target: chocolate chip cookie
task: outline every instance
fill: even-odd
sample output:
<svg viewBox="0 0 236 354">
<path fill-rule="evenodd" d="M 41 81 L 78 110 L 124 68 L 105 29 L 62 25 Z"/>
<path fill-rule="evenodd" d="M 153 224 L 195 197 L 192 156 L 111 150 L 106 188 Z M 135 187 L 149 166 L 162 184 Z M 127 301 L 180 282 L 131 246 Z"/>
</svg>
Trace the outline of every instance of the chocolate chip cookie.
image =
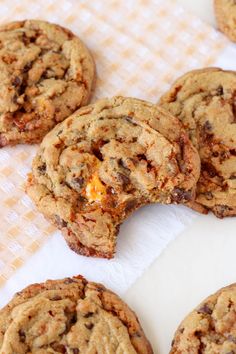
<svg viewBox="0 0 236 354">
<path fill-rule="evenodd" d="M 35 284 L 28 287 L 16 295 L 7 306 L 0 310 L 0 352 L 7 354 L 13 353 L 20 354 L 30 353 L 34 354 L 53 353 L 83 354 L 88 353 L 101 353 L 148 354 L 152 354 L 153 352 L 136 316 L 120 298 L 100 284 L 88 282 L 82 276 L 59 280 L 50 280 L 42 284 Z"/>
<path fill-rule="evenodd" d="M 196 203 L 191 205 L 194 209 L 204 212 L 211 209 L 219 218 L 236 215 L 236 72 L 230 71 L 226 71 L 216 68 L 208 68 L 189 72 L 175 82 L 171 88 L 160 100 L 160 104 L 181 120 L 189 134 L 191 140 L 199 152 L 201 160 L 201 174 L 198 182 L 196 196 Z"/>
<path fill-rule="evenodd" d="M 232 41 L 236 42 L 236 1 L 234 0 L 214 0 L 216 19 L 220 30 L 228 36 Z"/>
<path fill-rule="evenodd" d="M 171 354 L 232 354 L 236 353 L 236 289 L 236 283 L 220 290 L 206 299 L 192 312 L 183 320 L 176 332 L 172 344 Z"/>
<path fill-rule="evenodd" d="M 0 27 L 0 143 L 0 147 L 22 143 L 35 143 L 41 141 L 43 136 L 54 126 L 59 122 L 63 120 L 81 106 L 86 104 L 90 95 L 95 71 L 93 60 L 89 52 L 82 42 L 70 31 L 57 25 L 37 20 L 28 20 L 17 22 L 13 22 Z"/>
<path fill-rule="evenodd" d="M 75 252 L 88 256 L 95 256 L 109 258 L 114 256 L 117 235 L 120 225 L 131 212 L 143 205 L 156 202 L 163 203 L 183 203 L 191 201 L 195 196 L 195 188 L 199 175 L 200 164 L 198 155 L 179 121 L 161 108 L 147 102 L 131 98 L 115 97 L 111 99 L 103 99 L 94 104 L 81 109 L 58 125 L 45 137 L 33 162 L 32 172 L 29 176 L 26 190 L 40 211 L 58 227 L 63 230 L 67 243 Z"/>
</svg>

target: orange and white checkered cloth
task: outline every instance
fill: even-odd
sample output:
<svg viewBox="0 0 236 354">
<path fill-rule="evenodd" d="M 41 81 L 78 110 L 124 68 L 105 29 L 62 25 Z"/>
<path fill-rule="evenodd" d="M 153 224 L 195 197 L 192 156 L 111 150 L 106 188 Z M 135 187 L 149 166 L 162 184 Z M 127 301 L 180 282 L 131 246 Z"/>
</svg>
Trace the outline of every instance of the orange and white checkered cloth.
<svg viewBox="0 0 236 354">
<path fill-rule="evenodd" d="M 229 42 L 209 26 L 187 13 L 172 0 L 96 0 L 92 1 L 64 0 L 31 1 L 27 0 L 0 0 L 1 21 L 6 22 L 20 19 L 33 18 L 43 19 L 63 25 L 79 35 L 91 50 L 96 61 L 98 78 L 93 100 L 106 96 L 120 95 L 134 96 L 156 102 L 158 98 L 180 74 L 194 68 L 212 65 L 217 57 Z M 27 174 L 30 170 L 31 161 L 36 151 L 37 146 L 19 146 L 10 148 L 4 148 L 0 150 L 0 222 L 1 226 L 0 243 L 0 286 L 45 242 L 56 231 L 36 210 L 29 199 L 24 193 L 23 185 Z"/>
</svg>

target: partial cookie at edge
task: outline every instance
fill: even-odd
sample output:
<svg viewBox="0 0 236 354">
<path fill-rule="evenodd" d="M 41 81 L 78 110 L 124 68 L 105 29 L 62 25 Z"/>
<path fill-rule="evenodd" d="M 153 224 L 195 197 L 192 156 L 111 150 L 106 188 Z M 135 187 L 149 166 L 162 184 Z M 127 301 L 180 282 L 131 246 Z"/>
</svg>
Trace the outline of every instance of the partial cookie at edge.
<svg viewBox="0 0 236 354">
<path fill-rule="evenodd" d="M 127 354 L 153 354 L 152 349 L 146 337 L 134 312 L 115 294 L 107 289 L 102 285 L 86 281 L 82 276 L 57 280 L 50 280 L 44 283 L 31 285 L 15 295 L 8 305 L 0 311 L 0 351 L 6 353 L 13 352 L 21 354 L 28 352 L 35 353 L 40 353 L 48 350 L 52 353 L 66 353 L 70 354 L 85 353 L 88 349 L 101 350 L 116 354 L 118 349 Z"/>
<path fill-rule="evenodd" d="M 213 295 L 210 296 L 205 300 L 181 322 L 174 336 L 172 343 L 172 348 L 169 354 L 206 354 L 219 353 L 232 354 L 236 352 L 236 335 L 235 331 L 236 321 L 235 315 L 236 309 L 236 284 L 231 285 L 221 289 Z"/>
<path fill-rule="evenodd" d="M 58 25 L 38 20 L 25 20 L 27 21 L 12 22 L 0 27 L 0 74 L 1 82 L 0 87 L 1 91 L 0 102 L 0 146 L 11 145 L 22 143 L 35 143 L 41 141 L 43 136 L 59 122 L 63 120 L 77 109 L 88 102 L 94 81 L 95 71 L 95 66 L 91 55 L 81 40 L 70 31 Z"/>
<path fill-rule="evenodd" d="M 236 42 L 236 4 L 235 0 L 214 0 L 216 19 L 220 30 L 229 37 L 232 41 Z"/>
<path fill-rule="evenodd" d="M 199 211 L 210 210 L 214 212 L 216 216 L 220 217 L 236 215 L 236 72 L 230 71 L 224 71 L 218 68 L 207 68 L 205 69 L 195 70 L 187 73 L 175 82 L 167 93 L 162 96 L 159 103 L 182 121 L 194 145 L 199 152 L 201 160 L 201 174 L 198 182 L 196 194 L 196 203 L 191 204 L 193 208 Z"/>
</svg>

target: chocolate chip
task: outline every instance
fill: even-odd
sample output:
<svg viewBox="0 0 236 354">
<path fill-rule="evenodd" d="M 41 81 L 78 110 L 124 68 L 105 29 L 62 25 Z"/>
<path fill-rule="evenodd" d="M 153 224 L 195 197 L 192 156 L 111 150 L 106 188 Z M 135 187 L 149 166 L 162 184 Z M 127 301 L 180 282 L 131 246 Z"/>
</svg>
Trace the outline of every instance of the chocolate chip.
<svg viewBox="0 0 236 354">
<path fill-rule="evenodd" d="M 214 212 L 215 210 L 215 215 L 220 218 L 222 218 L 231 210 L 232 210 L 229 206 L 225 205 L 217 205 L 216 207 L 215 205 Z"/>
<path fill-rule="evenodd" d="M 54 296 L 50 299 L 53 301 L 58 301 L 62 299 L 61 296 L 57 295 Z"/>
<path fill-rule="evenodd" d="M 236 156 L 236 149 L 230 149 L 229 151 L 231 155 Z"/>
<path fill-rule="evenodd" d="M 21 328 L 18 333 L 20 338 L 20 342 L 24 343 L 26 339 L 26 337 L 25 333 Z"/>
<path fill-rule="evenodd" d="M 78 202 L 83 203 L 84 203 L 88 200 L 86 198 L 80 195 L 78 195 Z"/>
<path fill-rule="evenodd" d="M 218 175 L 218 173 L 216 169 L 211 163 L 207 162 L 203 162 L 202 161 L 201 166 L 202 171 L 206 171 L 211 178 L 212 178 Z"/>
<path fill-rule="evenodd" d="M 139 160 L 145 160 L 146 162 L 147 159 L 145 155 L 146 154 L 138 154 L 137 156 Z"/>
<path fill-rule="evenodd" d="M 63 228 L 67 226 L 67 222 L 61 218 L 57 215 L 54 216 L 55 220 L 56 223 L 59 228 Z"/>
<path fill-rule="evenodd" d="M 113 187 L 108 187 L 107 189 L 107 193 L 113 195 L 115 194 L 115 191 Z"/>
<path fill-rule="evenodd" d="M 125 116 L 124 119 L 130 123 L 132 123 L 133 126 L 137 126 L 137 122 L 136 124 L 133 120 L 133 116 L 132 118 L 133 113 L 131 113 L 130 116 Z"/>
<path fill-rule="evenodd" d="M 68 284 L 75 283 L 77 282 L 71 278 L 68 278 L 64 280 L 64 284 Z"/>
<path fill-rule="evenodd" d="M 211 315 L 212 313 L 212 311 L 207 304 L 205 304 L 200 308 L 199 308 L 197 312 L 200 313 L 204 314 L 208 314 Z"/>
<path fill-rule="evenodd" d="M 85 327 L 89 330 L 91 330 L 94 326 L 94 324 L 92 323 L 87 323 L 89 324 L 85 324 Z"/>
<path fill-rule="evenodd" d="M 88 313 L 83 316 L 83 317 L 88 318 L 92 316 L 93 316 L 93 312 L 88 312 Z"/>
<path fill-rule="evenodd" d="M 213 157 L 218 157 L 219 155 L 219 153 L 217 151 L 212 153 Z"/>
<path fill-rule="evenodd" d="M 227 340 L 228 340 L 236 344 L 236 337 L 235 337 L 231 335 L 230 334 L 227 338 Z"/>
<path fill-rule="evenodd" d="M 57 352 L 61 353 L 65 353 L 67 352 L 66 348 L 63 344 L 53 343 L 51 344 L 51 348 Z"/>
<path fill-rule="evenodd" d="M 71 350 L 73 354 L 79 354 L 80 352 L 81 351 L 77 348 L 72 348 Z"/>
<path fill-rule="evenodd" d="M 77 314 L 74 314 L 71 319 L 70 321 L 72 325 L 76 323 L 77 321 Z"/>
<path fill-rule="evenodd" d="M 12 81 L 12 85 L 16 87 L 21 85 L 21 78 L 17 76 L 13 78 Z"/>
<path fill-rule="evenodd" d="M 136 332 L 132 334 L 132 337 L 136 337 L 140 338 L 141 336 L 142 335 L 138 332 Z"/>
<path fill-rule="evenodd" d="M 179 140 L 180 154 L 181 161 L 182 160 L 184 160 L 185 143 L 185 140 L 182 136 Z"/>
<path fill-rule="evenodd" d="M 92 145 L 91 149 L 94 155 L 101 161 L 103 161 L 103 156 L 100 150 L 108 141 L 100 139 L 100 140 L 97 141 L 92 143 Z"/>
<path fill-rule="evenodd" d="M 212 126 L 210 122 L 208 120 L 204 123 L 203 128 L 205 131 L 211 131 L 212 130 Z"/>
<path fill-rule="evenodd" d="M 220 85 L 216 90 L 217 95 L 220 96 L 224 94 L 224 91 L 222 85 Z"/>
<path fill-rule="evenodd" d="M 23 69 L 23 73 L 25 73 L 29 71 L 32 67 L 32 63 L 30 62 L 26 64 Z"/>
<path fill-rule="evenodd" d="M 190 191 L 185 191 L 184 189 L 178 188 L 174 188 L 174 189 L 171 195 L 172 202 L 177 203 L 182 203 L 190 201 L 192 197 L 192 195 Z"/>
<path fill-rule="evenodd" d="M 17 94 L 14 94 L 12 100 L 13 103 L 17 104 L 18 102 L 17 101 L 19 97 Z"/>
<path fill-rule="evenodd" d="M 38 170 L 41 174 L 45 174 L 46 170 L 46 163 L 44 163 L 36 168 L 38 169 Z"/>
<path fill-rule="evenodd" d="M 204 194 L 207 200 L 212 200 L 213 198 L 213 194 L 211 192 L 207 192 Z"/>
<path fill-rule="evenodd" d="M 130 184 L 130 180 L 129 177 L 122 173 L 117 173 L 118 177 L 118 180 L 122 183 L 123 187 L 125 187 L 129 185 Z"/>
<path fill-rule="evenodd" d="M 211 143 L 214 137 L 214 134 L 212 132 L 212 127 L 211 123 L 207 120 L 203 125 L 201 129 L 201 132 L 200 132 L 202 139 L 206 142 Z"/>
<path fill-rule="evenodd" d="M 229 153 L 226 151 L 222 151 L 220 154 L 220 162 L 222 162 L 227 159 L 229 158 Z"/>
<path fill-rule="evenodd" d="M 119 160 L 118 158 L 117 164 L 118 162 L 118 166 L 125 168 L 126 168 L 126 166 L 121 158 Z"/>
<path fill-rule="evenodd" d="M 236 179 L 236 174 L 230 174 L 232 175 L 228 178 L 231 180 L 232 180 Z"/>
<path fill-rule="evenodd" d="M 134 199 L 127 201 L 125 207 L 125 212 L 127 213 L 133 211 L 137 205 L 137 201 Z"/>
<path fill-rule="evenodd" d="M 84 182 L 84 178 L 82 177 L 75 177 L 77 178 L 73 178 L 73 184 L 78 185 L 78 187 L 82 188 L 81 187 L 83 186 Z"/>
</svg>

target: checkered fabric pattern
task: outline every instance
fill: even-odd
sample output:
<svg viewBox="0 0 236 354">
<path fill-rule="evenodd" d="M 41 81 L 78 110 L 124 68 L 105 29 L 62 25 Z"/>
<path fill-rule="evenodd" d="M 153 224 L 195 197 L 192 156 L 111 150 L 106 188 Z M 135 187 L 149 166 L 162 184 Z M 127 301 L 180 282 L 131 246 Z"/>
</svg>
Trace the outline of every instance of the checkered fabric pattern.
<svg viewBox="0 0 236 354">
<path fill-rule="evenodd" d="M 93 101 L 98 98 L 120 94 L 130 96 L 134 96 L 156 102 L 160 96 L 178 76 L 191 69 L 212 65 L 218 56 L 227 44 L 226 40 L 209 26 L 187 13 L 177 5 L 175 1 L 167 0 L 96 0 L 92 1 L 68 0 L 49 0 L 45 1 L 15 0 L 0 0 L 1 22 L 30 18 L 38 18 L 61 24 L 80 36 L 91 50 L 97 65 L 97 81 Z M 0 221 L 1 225 L 0 246 L 0 286 L 54 233 L 55 229 L 36 211 L 29 198 L 25 195 L 23 185 L 27 174 L 30 170 L 31 161 L 36 151 L 37 146 L 19 146 L 0 149 Z"/>
</svg>

